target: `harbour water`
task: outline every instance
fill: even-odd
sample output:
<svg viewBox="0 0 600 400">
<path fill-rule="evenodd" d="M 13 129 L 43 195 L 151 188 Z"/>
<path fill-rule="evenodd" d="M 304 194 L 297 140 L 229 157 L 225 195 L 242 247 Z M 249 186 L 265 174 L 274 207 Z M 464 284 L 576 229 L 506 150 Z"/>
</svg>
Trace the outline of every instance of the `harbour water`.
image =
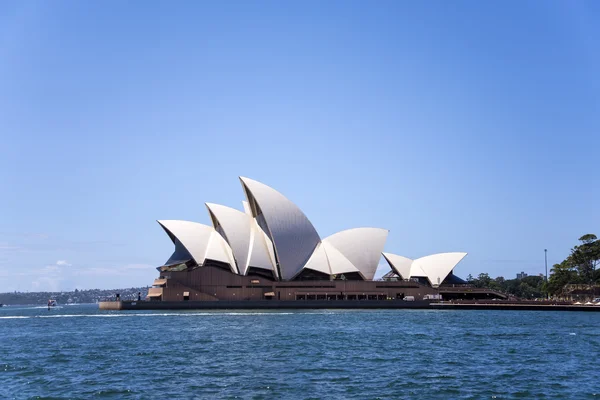
<svg viewBox="0 0 600 400">
<path fill-rule="evenodd" d="M 600 313 L 517 311 L 419 310 L 212 311 L 99 311 L 95 305 L 61 306 L 50 311 L 43 307 L 0 307 L 0 399 L 146 399 L 151 398 L 168 399 L 425 399 L 600 398 L 598 359 L 600 348 Z"/>
</svg>

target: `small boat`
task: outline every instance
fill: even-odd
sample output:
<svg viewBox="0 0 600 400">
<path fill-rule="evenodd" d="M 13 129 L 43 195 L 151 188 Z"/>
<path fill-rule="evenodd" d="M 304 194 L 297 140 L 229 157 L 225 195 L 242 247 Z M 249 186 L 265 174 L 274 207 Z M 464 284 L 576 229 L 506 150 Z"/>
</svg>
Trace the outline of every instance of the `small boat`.
<svg viewBox="0 0 600 400">
<path fill-rule="evenodd" d="M 54 299 L 49 299 L 48 302 L 48 309 L 50 309 L 52 307 L 56 307 L 57 305 L 57 301 Z"/>
</svg>

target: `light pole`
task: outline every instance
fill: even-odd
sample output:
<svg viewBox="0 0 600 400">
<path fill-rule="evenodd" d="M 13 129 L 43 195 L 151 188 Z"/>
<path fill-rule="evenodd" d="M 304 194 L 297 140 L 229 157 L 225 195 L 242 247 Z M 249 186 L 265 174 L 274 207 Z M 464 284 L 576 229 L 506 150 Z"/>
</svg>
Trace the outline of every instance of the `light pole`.
<svg viewBox="0 0 600 400">
<path fill-rule="evenodd" d="M 549 300 L 549 292 L 547 287 L 548 283 L 548 277 L 547 260 L 547 249 L 544 249 L 545 255 L 545 265 L 546 283 L 547 297 Z"/>
</svg>

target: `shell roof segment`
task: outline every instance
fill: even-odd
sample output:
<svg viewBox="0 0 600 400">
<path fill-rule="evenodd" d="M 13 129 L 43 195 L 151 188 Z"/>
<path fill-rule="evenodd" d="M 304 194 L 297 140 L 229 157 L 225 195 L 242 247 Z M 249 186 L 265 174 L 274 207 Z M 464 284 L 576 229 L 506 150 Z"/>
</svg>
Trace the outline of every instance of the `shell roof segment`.
<svg viewBox="0 0 600 400">
<path fill-rule="evenodd" d="M 197 264 L 202 264 L 204 260 L 212 232 L 215 230 L 212 227 L 195 222 L 179 220 L 159 220 L 158 222 L 168 234 L 176 246 L 175 255 L 178 251 L 177 247 L 179 243 L 191 256 Z"/>
<path fill-rule="evenodd" d="M 202 265 L 206 259 L 209 259 L 230 264 L 232 272 L 237 273 L 237 270 L 230 247 L 213 227 L 195 222 L 179 220 L 161 220 L 157 221 L 167 233 L 172 240 L 176 247 L 174 255 L 181 253 L 185 250 L 194 260 L 197 264 Z M 178 248 L 179 245 L 184 248 Z"/>
<path fill-rule="evenodd" d="M 447 253 L 440 253 L 427 256 L 412 260 L 406 257 L 390 253 L 383 253 L 384 257 L 394 271 L 404 279 L 422 277 L 427 278 L 432 286 L 441 284 L 453 270 L 456 266 L 467 254 L 462 252 L 451 252 Z"/>
<path fill-rule="evenodd" d="M 276 261 L 280 277 L 285 280 L 291 279 L 299 273 L 310 258 L 320 242 L 320 237 L 312 224 L 300 209 L 288 199 L 276 190 L 260 182 L 244 177 L 240 177 L 252 214 L 274 245 Z"/>
<path fill-rule="evenodd" d="M 250 248 L 251 231 L 253 221 L 246 213 L 230 207 L 212 203 L 205 203 L 211 217 L 214 229 L 221 234 L 230 246 L 238 269 L 240 274 L 245 275 L 247 271 Z"/>
<path fill-rule="evenodd" d="M 323 241 L 322 244 L 326 252 L 329 263 L 331 274 L 338 275 L 347 273 L 358 272 L 362 277 L 362 272 L 353 264 L 337 249 L 327 241 Z"/>
<path fill-rule="evenodd" d="M 306 264 L 303 269 L 309 269 L 320 272 L 331 276 L 331 269 L 329 264 L 328 255 L 324 247 L 324 243 L 320 243 L 315 250 Z"/>
<path fill-rule="evenodd" d="M 366 280 L 373 280 L 382 254 L 393 270 L 404 279 L 419 277 L 426 277 L 432 285 L 441 283 L 467 253 L 443 253 L 431 255 L 414 260 L 390 253 L 382 253 L 389 231 L 381 228 L 353 228 L 336 233 L 322 240 L 313 225 L 297 206 L 276 190 L 260 182 L 244 177 L 239 177 L 247 200 L 243 202 L 244 211 L 213 203 L 206 203 L 213 227 L 190 221 L 170 220 L 158 221 L 175 245 L 175 251 L 168 262 L 183 262 L 192 259 L 199 265 L 203 265 L 206 259 L 228 263 L 234 273 L 247 275 L 251 267 L 270 270 L 276 279 L 291 280 L 298 276 L 304 268 L 310 269 L 334 276 L 340 274 L 357 272 Z"/>
<path fill-rule="evenodd" d="M 336 249 L 357 268 L 365 279 L 370 280 L 374 278 L 389 231 L 381 228 L 353 228 L 336 233 L 322 240 L 328 243 Z"/>
<path fill-rule="evenodd" d="M 413 260 L 402 256 L 390 253 L 382 253 L 384 257 L 390 266 L 394 271 L 397 274 L 403 279 L 409 279 L 410 277 L 411 267 Z"/>
<path fill-rule="evenodd" d="M 425 276 L 429 279 L 431 285 L 440 285 L 444 280 L 452 271 L 455 267 L 467 254 L 463 252 L 449 252 L 447 253 L 440 253 L 427 256 L 414 260 L 411 270 L 412 274 L 412 268 L 418 268 L 425 272 Z M 414 275 L 417 276 L 424 276 L 422 275 Z"/>
</svg>

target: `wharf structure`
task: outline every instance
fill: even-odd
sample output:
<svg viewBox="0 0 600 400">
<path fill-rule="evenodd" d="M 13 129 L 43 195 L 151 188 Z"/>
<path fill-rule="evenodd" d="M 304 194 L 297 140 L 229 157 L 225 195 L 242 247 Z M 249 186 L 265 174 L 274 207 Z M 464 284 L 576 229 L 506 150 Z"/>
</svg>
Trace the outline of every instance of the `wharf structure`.
<svg viewBox="0 0 600 400">
<path fill-rule="evenodd" d="M 144 307 L 166 308 L 168 304 L 181 303 L 179 308 L 205 307 L 218 301 L 236 305 L 272 303 L 274 308 L 313 303 L 345 302 L 348 306 L 370 300 L 386 307 L 407 305 L 408 301 L 506 298 L 504 294 L 486 289 L 475 288 L 453 274 L 454 267 L 468 254 L 463 252 L 441 253 L 413 259 L 383 251 L 389 230 L 369 227 L 344 230 L 322 239 L 311 222 L 297 206 L 276 190 L 260 182 L 244 177 L 239 177 L 246 199 L 243 203 L 243 211 L 217 204 L 205 203 L 212 226 L 189 221 L 163 220 L 158 221 L 175 246 L 174 254 L 158 269 L 159 275 L 149 290 Z M 382 255 L 392 269 L 380 280 L 374 279 Z"/>
</svg>

